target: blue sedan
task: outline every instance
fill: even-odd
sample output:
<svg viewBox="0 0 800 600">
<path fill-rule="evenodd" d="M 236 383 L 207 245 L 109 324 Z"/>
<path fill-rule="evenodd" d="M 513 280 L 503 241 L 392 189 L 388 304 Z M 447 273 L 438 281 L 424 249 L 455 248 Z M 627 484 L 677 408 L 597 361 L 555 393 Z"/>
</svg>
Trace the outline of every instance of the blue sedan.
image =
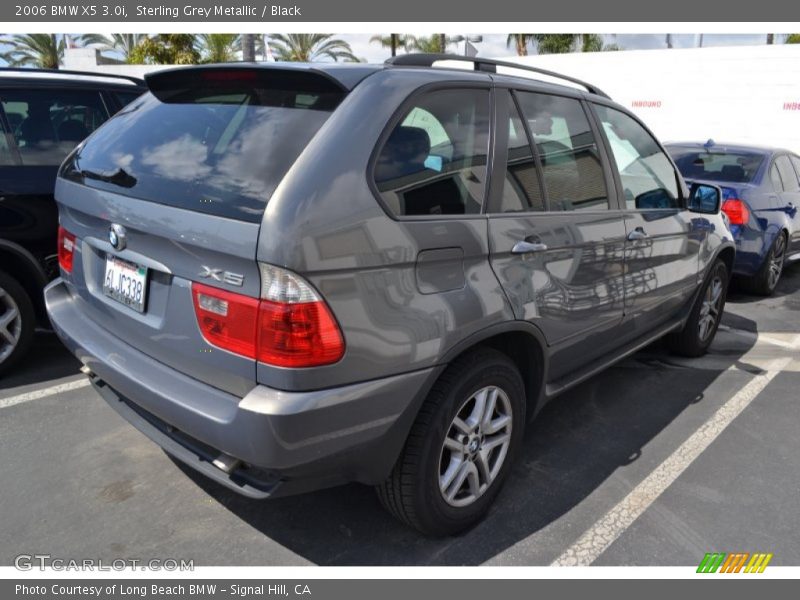
<svg viewBox="0 0 800 600">
<path fill-rule="evenodd" d="M 786 150 L 748 146 L 716 144 L 710 140 L 705 143 L 673 143 L 665 145 L 686 181 L 709 183 L 720 186 L 723 192 L 723 212 L 728 216 L 737 249 L 733 272 L 737 279 L 753 292 L 764 295 L 772 295 L 780 278 L 786 261 L 800 258 L 800 157 Z"/>
</svg>

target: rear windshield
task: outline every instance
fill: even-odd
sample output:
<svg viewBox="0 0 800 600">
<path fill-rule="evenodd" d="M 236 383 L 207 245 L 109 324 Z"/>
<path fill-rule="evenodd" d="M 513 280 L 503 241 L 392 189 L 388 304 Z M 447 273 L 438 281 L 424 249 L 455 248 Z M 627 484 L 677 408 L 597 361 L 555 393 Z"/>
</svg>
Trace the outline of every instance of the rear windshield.
<svg viewBox="0 0 800 600">
<path fill-rule="evenodd" d="M 65 162 L 60 175 L 89 186 L 171 206 L 251 222 L 259 221 L 270 196 L 299 155 L 342 99 L 343 92 L 331 85 L 297 85 L 297 77 L 291 77 L 291 87 L 281 84 L 280 78 L 239 82 L 234 78 L 228 81 L 218 76 L 213 81 L 196 89 L 157 89 L 134 101 L 94 134 L 80 150 Z"/>
<path fill-rule="evenodd" d="M 723 152 L 715 152 L 697 151 L 672 147 L 668 149 L 685 179 L 694 180 L 698 179 L 722 182 L 739 183 L 748 183 L 752 181 L 764 161 L 764 155 L 758 153 L 729 151 Z"/>
</svg>

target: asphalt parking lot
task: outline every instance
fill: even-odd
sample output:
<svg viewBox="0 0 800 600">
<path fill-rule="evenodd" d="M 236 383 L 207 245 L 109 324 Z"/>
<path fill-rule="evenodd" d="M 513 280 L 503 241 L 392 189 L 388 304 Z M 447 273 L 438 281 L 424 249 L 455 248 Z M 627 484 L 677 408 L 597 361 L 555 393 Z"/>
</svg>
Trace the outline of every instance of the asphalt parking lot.
<svg viewBox="0 0 800 600">
<path fill-rule="evenodd" d="M 694 361 L 674 358 L 657 343 L 575 389 L 548 406 L 528 429 L 523 455 L 505 489 L 485 521 L 459 538 L 428 540 L 397 523 L 381 509 L 371 489 L 354 485 L 263 503 L 242 498 L 180 466 L 120 418 L 85 384 L 76 363 L 50 334 L 39 334 L 34 352 L 24 364 L 0 382 L 0 565 L 11 565 L 17 554 L 45 553 L 59 558 L 192 558 L 196 565 L 475 565 L 597 564 L 602 565 L 695 565 L 710 551 L 772 552 L 772 565 L 800 565 L 800 401 L 800 263 L 788 267 L 774 297 L 762 299 L 731 291 L 722 327 L 708 356 Z"/>
</svg>

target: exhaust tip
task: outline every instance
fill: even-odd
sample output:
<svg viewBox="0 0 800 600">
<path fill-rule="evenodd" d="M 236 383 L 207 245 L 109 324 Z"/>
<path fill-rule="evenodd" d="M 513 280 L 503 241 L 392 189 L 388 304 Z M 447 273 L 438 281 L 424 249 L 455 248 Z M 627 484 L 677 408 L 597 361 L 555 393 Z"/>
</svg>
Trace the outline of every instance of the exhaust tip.
<svg viewBox="0 0 800 600">
<path fill-rule="evenodd" d="M 241 460 L 234 457 L 230 455 L 222 453 L 213 462 L 212 464 L 227 474 L 229 474 L 241 464 Z"/>
</svg>

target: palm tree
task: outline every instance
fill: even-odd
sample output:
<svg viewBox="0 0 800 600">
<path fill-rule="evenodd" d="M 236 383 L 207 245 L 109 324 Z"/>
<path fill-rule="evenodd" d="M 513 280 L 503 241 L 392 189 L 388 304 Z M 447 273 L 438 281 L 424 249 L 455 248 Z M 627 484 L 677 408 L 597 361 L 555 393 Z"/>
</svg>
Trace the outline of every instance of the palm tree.
<svg viewBox="0 0 800 600">
<path fill-rule="evenodd" d="M 255 62 L 255 50 L 256 42 L 254 34 L 242 34 L 241 38 L 242 50 L 242 60 L 245 62 Z"/>
<path fill-rule="evenodd" d="M 11 48 L 5 52 L 0 53 L 0 57 L 12 67 L 29 66 L 41 68 L 58 69 L 60 62 L 63 57 L 66 44 L 63 35 L 59 40 L 55 34 L 17 34 L 0 38 L 0 44 L 6 45 Z"/>
<path fill-rule="evenodd" d="M 270 34 L 270 45 L 276 60 L 300 62 L 310 62 L 323 58 L 327 58 L 337 61 L 342 60 L 346 62 L 359 62 L 359 60 L 353 53 L 349 43 L 341 39 L 333 38 L 333 34 Z"/>
<path fill-rule="evenodd" d="M 423 36 L 417 37 L 412 37 L 409 45 L 411 49 L 424 53 L 447 53 L 447 47 L 451 42 L 445 34 L 435 34 L 427 37 Z"/>
<path fill-rule="evenodd" d="M 536 42 L 537 50 L 539 54 L 555 54 L 572 52 L 574 47 L 576 34 L 531 34 L 531 38 Z"/>
<path fill-rule="evenodd" d="M 96 46 L 101 52 L 106 51 L 111 51 L 120 53 L 123 59 L 127 61 L 134 48 L 149 34 L 138 34 L 112 34 L 108 35 L 102 34 L 82 34 L 78 39 L 83 46 Z"/>
<path fill-rule="evenodd" d="M 231 62 L 237 59 L 236 52 L 238 48 L 240 40 L 239 34 L 199 34 L 196 39 L 196 44 L 199 51 L 201 53 L 203 62 L 212 63 L 218 63 Z"/>
<path fill-rule="evenodd" d="M 597 34 L 579 34 L 581 49 L 582 52 L 598 52 L 604 50 L 604 45 L 602 37 Z"/>
<path fill-rule="evenodd" d="M 533 40 L 534 34 L 509 34 L 507 38 L 507 47 L 511 47 L 512 43 L 514 44 L 518 56 L 528 56 L 528 44 Z"/>
<path fill-rule="evenodd" d="M 413 36 L 405 34 L 390 34 L 386 36 L 375 35 L 370 38 L 370 43 L 378 43 L 385 48 L 390 48 L 392 57 L 396 56 L 398 48 L 402 47 L 407 52 L 411 48 L 413 41 Z"/>
</svg>

